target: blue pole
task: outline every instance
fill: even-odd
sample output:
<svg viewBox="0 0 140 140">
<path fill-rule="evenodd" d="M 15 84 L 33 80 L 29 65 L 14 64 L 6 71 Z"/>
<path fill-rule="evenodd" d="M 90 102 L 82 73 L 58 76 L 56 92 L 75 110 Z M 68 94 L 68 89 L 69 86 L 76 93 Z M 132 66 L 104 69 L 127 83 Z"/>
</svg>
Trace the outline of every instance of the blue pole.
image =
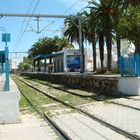
<svg viewBox="0 0 140 140">
<path fill-rule="evenodd" d="M 9 55 L 8 57 L 9 52 L 7 44 L 7 41 L 5 44 L 5 66 L 6 78 L 5 91 L 9 91 L 10 90 L 9 85 Z"/>
<path fill-rule="evenodd" d="M 139 77 L 140 76 L 139 69 L 139 54 L 136 54 L 136 69 L 137 73 L 136 71 L 136 76 Z"/>
<path fill-rule="evenodd" d="M 120 63 L 121 73 L 121 77 L 125 76 L 124 75 L 124 60 L 122 54 L 120 57 Z"/>
</svg>

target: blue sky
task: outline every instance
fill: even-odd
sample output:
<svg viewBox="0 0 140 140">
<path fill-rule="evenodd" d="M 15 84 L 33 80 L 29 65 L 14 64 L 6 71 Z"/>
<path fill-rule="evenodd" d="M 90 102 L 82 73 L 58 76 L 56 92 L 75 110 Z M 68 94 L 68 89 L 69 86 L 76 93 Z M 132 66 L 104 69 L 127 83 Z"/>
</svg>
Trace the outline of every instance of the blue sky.
<svg viewBox="0 0 140 140">
<path fill-rule="evenodd" d="M 29 18 L 25 18 L 17 17 L 3 17 L 1 18 L 0 19 L 0 29 L 4 26 L 7 30 L 7 32 L 11 33 L 11 41 L 12 42 L 8 43 L 9 49 L 11 51 L 16 51 L 27 52 L 34 42 L 36 42 L 39 38 L 47 36 L 50 37 L 57 35 L 61 36 L 62 35 L 62 31 L 54 32 L 56 31 L 49 31 L 52 30 L 58 30 L 62 29 L 63 25 L 63 19 L 55 19 L 41 18 L 40 21 L 40 30 L 46 27 L 45 31 L 41 32 L 40 34 L 36 34 L 35 32 L 29 30 L 32 30 L 31 27 L 36 30 L 36 23 L 35 18 L 31 18 L 29 21 Z M 64 14 L 67 15 L 76 13 L 85 7 L 88 3 L 84 0 L 40 0 L 38 5 L 34 13 L 41 14 L 60 15 Z M 0 13 L 22 13 L 26 14 L 29 9 L 29 14 L 30 12 L 31 14 L 38 0 L 33 0 L 32 6 L 31 4 L 32 0 L 0 0 Z M 0 42 L 0 49 L 1 51 L 4 47 L 4 43 Z M 27 22 L 29 25 L 25 32 L 25 27 L 27 26 Z M 18 55 L 17 57 L 22 57 L 22 55 Z M 25 21 L 24 24 L 23 23 L 24 19 Z M 29 8 L 29 6 L 30 7 L 30 11 Z"/>
</svg>

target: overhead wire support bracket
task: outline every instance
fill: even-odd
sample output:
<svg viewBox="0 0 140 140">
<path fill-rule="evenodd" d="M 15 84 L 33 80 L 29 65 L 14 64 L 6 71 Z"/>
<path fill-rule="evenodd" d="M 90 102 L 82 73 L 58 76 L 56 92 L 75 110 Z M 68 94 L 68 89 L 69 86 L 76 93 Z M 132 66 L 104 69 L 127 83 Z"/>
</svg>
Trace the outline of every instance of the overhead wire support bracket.
<svg viewBox="0 0 140 140">
<path fill-rule="evenodd" d="M 37 31 L 35 31 L 39 34 L 40 33 L 39 24 L 39 17 L 37 17 Z"/>
<path fill-rule="evenodd" d="M 42 17 L 47 18 L 66 18 L 71 16 L 65 15 L 54 15 L 40 14 L 23 14 L 9 13 L 0 13 L 0 16 L 4 17 L 2 16 L 9 17 L 34 17 L 38 18 Z"/>
<path fill-rule="evenodd" d="M 40 17 L 45 18 L 71 18 L 71 16 L 65 15 L 54 15 L 40 14 L 22 14 L 8 13 L 0 13 L 0 16 L 3 17 L 3 16 L 8 17 L 36 17 L 37 19 L 37 31 L 39 34 L 39 19 Z M 79 28 L 78 26 L 79 30 L 79 49 L 81 53 L 81 69 L 80 72 L 82 73 L 84 70 L 84 66 L 82 62 L 85 60 L 83 60 L 84 58 L 82 55 L 85 55 L 83 54 L 82 39 L 82 20 L 81 16 L 78 16 L 79 20 Z"/>
</svg>

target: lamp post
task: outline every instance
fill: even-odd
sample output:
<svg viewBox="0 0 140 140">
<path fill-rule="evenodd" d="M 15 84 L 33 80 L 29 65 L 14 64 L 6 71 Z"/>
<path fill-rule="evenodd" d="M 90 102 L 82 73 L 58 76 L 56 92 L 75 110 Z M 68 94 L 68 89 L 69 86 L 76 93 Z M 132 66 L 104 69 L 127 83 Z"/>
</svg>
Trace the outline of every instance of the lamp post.
<svg viewBox="0 0 140 140">
<path fill-rule="evenodd" d="M 0 26 L 1 30 L 5 32 L 5 33 L 2 34 L 2 42 L 5 42 L 5 66 L 6 80 L 5 87 L 5 91 L 9 91 L 10 90 L 9 83 L 9 52 L 7 44 L 7 42 L 10 42 L 10 34 L 8 33 L 7 32 L 6 28 L 2 26 L 1 27 Z"/>
</svg>

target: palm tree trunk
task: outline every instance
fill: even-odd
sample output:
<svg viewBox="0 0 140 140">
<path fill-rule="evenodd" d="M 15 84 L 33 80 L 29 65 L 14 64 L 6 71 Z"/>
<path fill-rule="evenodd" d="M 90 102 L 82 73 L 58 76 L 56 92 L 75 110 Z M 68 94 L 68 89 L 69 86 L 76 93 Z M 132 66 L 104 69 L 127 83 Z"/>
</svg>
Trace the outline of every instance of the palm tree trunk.
<svg viewBox="0 0 140 140">
<path fill-rule="evenodd" d="M 33 69 L 34 73 L 36 69 L 36 62 L 37 61 L 33 60 Z"/>
<path fill-rule="evenodd" d="M 117 49 L 117 62 L 119 62 L 119 60 L 121 53 L 120 51 L 121 47 L 121 40 L 117 33 L 116 32 L 116 37 Z"/>
<path fill-rule="evenodd" d="M 100 55 L 101 67 L 101 71 L 103 71 L 104 67 L 104 63 L 103 65 L 104 59 L 104 38 L 102 32 L 99 37 L 99 45 Z"/>
<path fill-rule="evenodd" d="M 82 64 L 83 62 L 82 67 L 82 72 L 86 71 L 85 70 L 85 60 L 84 49 L 84 45 L 82 40 L 82 61 L 83 59 Z"/>
<path fill-rule="evenodd" d="M 93 57 L 93 72 L 96 71 L 97 67 L 96 62 L 96 43 L 95 32 L 92 39 L 92 43 Z"/>
<path fill-rule="evenodd" d="M 136 53 L 140 54 L 140 42 L 134 42 L 135 48 L 135 53 Z"/>
<path fill-rule="evenodd" d="M 112 49 L 111 36 L 111 31 L 109 28 L 106 33 L 106 38 L 107 52 L 107 69 L 110 71 L 112 68 L 111 64 L 112 62 Z"/>
</svg>

